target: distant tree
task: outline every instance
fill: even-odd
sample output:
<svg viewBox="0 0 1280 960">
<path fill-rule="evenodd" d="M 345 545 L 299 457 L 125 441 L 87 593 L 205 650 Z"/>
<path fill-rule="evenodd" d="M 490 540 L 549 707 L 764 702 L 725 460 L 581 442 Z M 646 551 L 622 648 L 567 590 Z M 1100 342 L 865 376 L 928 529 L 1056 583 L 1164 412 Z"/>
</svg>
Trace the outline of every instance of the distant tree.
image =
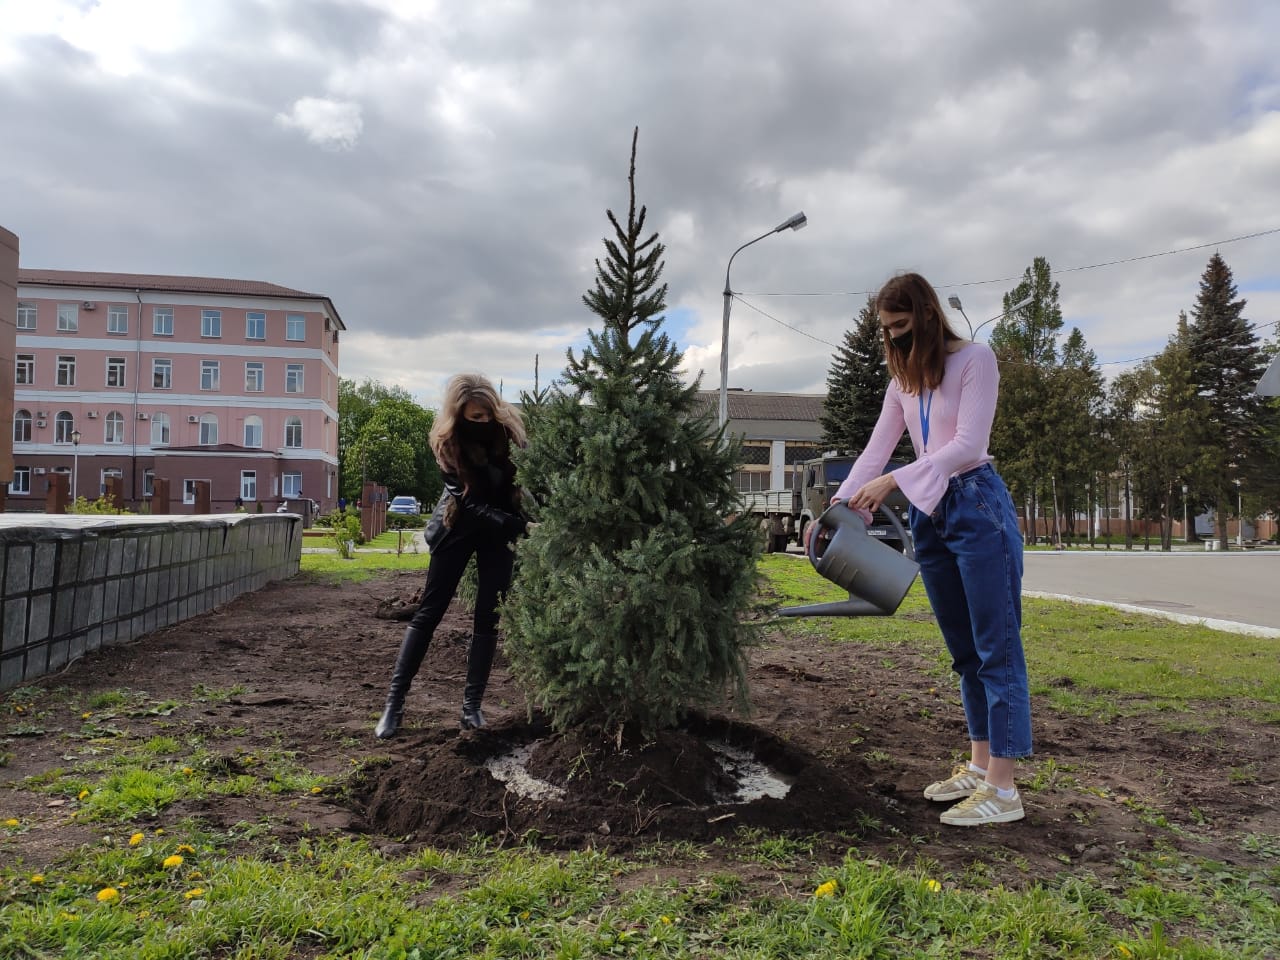
<svg viewBox="0 0 1280 960">
<path fill-rule="evenodd" d="M 863 450 L 870 437 L 880 413 L 889 378 L 883 350 L 883 339 L 874 297 L 870 295 L 850 330 L 846 332 L 829 370 L 827 380 L 828 390 L 820 420 L 822 431 L 821 443 L 824 450 L 856 455 Z M 911 458 L 910 441 L 905 432 L 895 456 L 901 459 Z"/>
<path fill-rule="evenodd" d="M 425 409 L 413 400 L 395 396 L 387 396 L 377 401 L 366 420 L 356 444 L 356 452 L 361 456 L 367 455 L 369 479 L 388 487 L 392 495 L 413 495 L 429 506 L 438 498 L 443 486 L 439 468 L 431 451 L 427 439 L 434 421 L 434 412 Z"/>
<path fill-rule="evenodd" d="M 1275 461 L 1268 462 L 1262 399 L 1253 391 L 1264 369 L 1258 338 L 1243 314 L 1247 301 L 1238 298 L 1231 270 L 1220 255 L 1215 252 L 1202 275 L 1199 292 L 1188 330 L 1192 380 L 1208 408 L 1208 429 L 1197 438 L 1208 456 L 1207 468 L 1199 478 L 1198 493 L 1205 505 L 1213 507 L 1218 520 L 1218 538 L 1225 549 L 1227 541 L 1227 517 L 1236 510 L 1236 481 L 1253 485 L 1260 483 L 1268 469 L 1274 474 Z"/>
<path fill-rule="evenodd" d="M 520 459 L 521 485 L 541 496 L 538 529 L 519 547 L 520 571 L 502 611 L 506 649 L 513 673 L 558 729 L 574 728 L 622 741 L 625 733 L 646 737 L 677 722 L 690 706 L 712 703 L 730 689 L 745 697 L 745 653 L 756 632 L 742 621 L 753 601 L 759 538 L 753 519 L 741 514 L 732 479 L 740 454 L 698 405 L 697 385 L 684 385 L 679 374 L 680 354 L 660 328 L 667 289 L 661 281 L 663 248 L 656 233 L 645 236 L 645 209 L 635 201 L 635 142 L 633 138 L 629 180 L 630 204 L 624 221 L 607 212 L 614 234 L 604 240 L 607 257 L 596 261 L 596 282 L 582 301 L 604 324 L 578 357 L 570 350 L 563 388 L 538 407 L 529 446 Z"/>
<path fill-rule="evenodd" d="M 408 391 L 396 386 L 389 386 L 368 378 L 358 382 L 354 379 L 340 378 L 338 396 L 338 449 L 340 488 L 340 494 L 353 501 L 358 495 L 362 466 L 360 458 L 351 459 L 352 448 L 356 446 L 376 405 L 380 400 L 391 398 L 412 402 L 412 398 Z"/>
</svg>

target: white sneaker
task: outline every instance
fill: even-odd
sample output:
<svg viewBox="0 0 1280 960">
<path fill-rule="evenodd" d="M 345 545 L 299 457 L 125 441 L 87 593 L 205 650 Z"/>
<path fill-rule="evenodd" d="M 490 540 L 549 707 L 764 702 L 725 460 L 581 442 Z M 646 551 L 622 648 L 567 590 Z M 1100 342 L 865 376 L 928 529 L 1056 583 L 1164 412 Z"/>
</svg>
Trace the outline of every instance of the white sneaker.
<svg viewBox="0 0 1280 960">
<path fill-rule="evenodd" d="M 995 787 L 984 781 L 971 796 L 945 811 L 940 817 L 941 823 L 958 826 L 971 826 L 1020 820 L 1024 817 L 1024 811 L 1020 796 L 1016 790 L 1012 799 L 1006 800 L 1000 798 Z"/>
<path fill-rule="evenodd" d="M 956 766 L 949 778 L 931 784 L 923 790 L 926 799 L 942 802 L 958 800 L 972 795 L 984 781 L 983 776 L 970 770 L 967 764 L 961 764 Z"/>
</svg>

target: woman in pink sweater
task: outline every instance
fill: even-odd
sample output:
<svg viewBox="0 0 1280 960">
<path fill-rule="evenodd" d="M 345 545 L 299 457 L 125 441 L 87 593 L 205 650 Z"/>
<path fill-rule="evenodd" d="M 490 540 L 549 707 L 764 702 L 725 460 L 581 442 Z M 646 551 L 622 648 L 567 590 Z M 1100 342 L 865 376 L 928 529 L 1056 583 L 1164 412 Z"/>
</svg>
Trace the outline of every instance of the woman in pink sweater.
<svg viewBox="0 0 1280 960">
<path fill-rule="evenodd" d="M 963 339 L 950 328 L 933 287 L 919 274 L 909 273 L 892 278 L 878 294 L 877 305 L 891 380 L 873 436 L 834 497 L 865 513 L 877 509 L 896 486 L 911 503 L 909 519 L 924 586 L 959 677 L 970 742 L 970 758 L 945 779 L 928 785 L 923 794 L 932 801 L 960 801 L 940 815 L 942 823 L 963 826 L 1019 820 L 1025 815 L 1014 781 L 1015 759 L 1032 753 L 1029 689 L 1021 635 L 1022 541 L 1012 500 L 987 451 L 1000 378 L 991 348 Z M 917 457 L 913 464 L 882 473 L 905 428 L 909 432 Z"/>
</svg>

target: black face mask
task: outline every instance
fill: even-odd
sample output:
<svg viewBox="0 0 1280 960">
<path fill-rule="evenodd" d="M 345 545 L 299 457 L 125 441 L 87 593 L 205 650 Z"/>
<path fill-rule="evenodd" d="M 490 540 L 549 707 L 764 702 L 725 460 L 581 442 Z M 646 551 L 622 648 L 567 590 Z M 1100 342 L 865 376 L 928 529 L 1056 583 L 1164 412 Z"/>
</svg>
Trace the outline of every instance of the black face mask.
<svg viewBox="0 0 1280 960">
<path fill-rule="evenodd" d="M 913 341 L 913 331 L 908 330 L 898 336 L 890 338 L 893 345 L 904 356 L 909 354 L 911 350 Z"/>
<path fill-rule="evenodd" d="M 459 438 L 462 442 L 487 446 L 495 444 L 505 437 L 505 431 L 502 425 L 496 421 L 477 422 L 463 418 L 457 422 L 456 428 Z"/>
</svg>

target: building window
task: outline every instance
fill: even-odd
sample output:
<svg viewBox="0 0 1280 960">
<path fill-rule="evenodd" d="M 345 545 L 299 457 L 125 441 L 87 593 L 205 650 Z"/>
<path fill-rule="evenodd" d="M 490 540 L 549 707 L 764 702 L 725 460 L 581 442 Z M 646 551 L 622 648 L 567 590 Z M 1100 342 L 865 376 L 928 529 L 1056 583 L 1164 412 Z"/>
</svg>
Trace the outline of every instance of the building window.
<svg viewBox="0 0 1280 960">
<path fill-rule="evenodd" d="M 241 471 L 240 480 L 240 498 L 246 501 L 257 501 L 257 492 L 256 471 Z"/>
<path fill-rule="evenodd" d="M 15 467 L 12 481 L 9 491 L 9 495 L 29 495 L 31 490 L 31 468 L 24 466 Z"/>
<path fill-rule="evenodd" d="M 305 341 L 305 316 L 300 314 L 288 314 L 286 317 L 286 340 L 293 341 Z"/>
<path fill-rule="evenodd" d="M 107 334 L 127 334 L 128 330 L 128 308 L 122 305 L 113 305 L 108 307 L 107 330 Z"/>
<path fill-rule="evenodd" d="M 74 421 L 71 414 L 66 411 L 59 411 L 55 418 L 55 429 L 54 442 L 57 444 L 71 444 L 74 430 Z"/>
<path fill-rule="evenodd" d="M 35 360 L 34 355 L 26 354 L 17 354 L 15 365 L 15 385 L 34 385 L 35 379 Z"/>
<path fill-rule="evenodd" d="M 262 392 L 264 389 L 264 362 L 246 362 L 245 371 L 245 392 Z"/>
<path fill-rule="evenodd" d="M 56 382 L 58 386 L 75 386 L 76 382 L 76 358 L 73 356 L 57 356 L 57 377 Z"/>
<path fill-rule="evenodd" d="M 156 446 L 165 446 L 171 442 L 171 426 L 168 414 L 162 413 L 157 413 L 152 416 L 151 427 L 151 445 Z"/>
<path fill-rule="evenodd" d="M 107 489 L 107 481 L 112 478 L 122 481 L 123 475 L 121 468 L 105 468 L 100 471 L 100 488 L 99 492 L 100 496 L 105 496 Z"/>
<path fill-rule="evenodd" d="M 304 379 L 304 368 L 303 364 L 293 364 L 291 363 L 286 365 L 286 372 L 285 393 L 299 393 L 303 392 Z"/>
<path fill-rule="evenodd" d="M 301 448 L 303 434 L 301 417 L 291 416 L 286 419 L 285 428 L 284 443 L 285 447 L 292 448 Z"/>
<path fill-rule="evenodd" d="M 110 444 L 122 444 L 124 440 L 124 417 L 119 411 L 112 411 L 107 415 L 104 425 L 104 442 Z"/>
<path fill-rule="evenodd" d="M 126 358 L 116 357 L 108 357 L 106 363 L 106 379 L 105 383 L 107 387 L 126 387 Z"/>
<path fill-rule="evenodd" d="M 196 499 L 196 491 L 195 484 L 200 481 L 189 479 L 183 480 L 183 504 L 194 504 Z"/>
<path fill-rule="evenodd" d="M 37 309 L 35 304 L 25 303 L 19 302 L 17 309 L 17 329 L 22 330 L 36 330 Z"/>
<path fill-rule="evenodd" d="M 206 414 L 200 417 L 199 432 L 199 445 L 214 445 L 218 444 L 218 421 L 216 415 L 210 414 Z"/>
<path fill-rule="evenodd" d="M 153 469 L 147 467 L 143 474 L 143 497 L 154 497 L 154 484 L 155 474 Z"/>
<path fill-rule="evenodd" d="M 174 316 L 172 307 L 153 307 L 153 334 L 157 336 L 174 336 Z"/>
<path fill-rule="evenodd" d="M 201 360 L 201 390 L 208 391 L 215 391 L 219 390 L 220 377 L 220 361 L 206 360 Z"/>
<path fill-rule="evenodd" d="M 255 416 L 251 416 L 246 418 L 244 425 L 244 447 L 250 447 L 257 448 L 262 446 L 262 422 L 261 418 Z"/>
<path fill-rule="evenodd" d="M 153 359 L 153 389 L 170 389 L 172 385 L 172 359 Z"/>
<path fill-rule="evenodd" d="M 221 338 L 221 311 L 217 310 L 202 310 L 201 317 L 201 336 L 211 338 Z"/>
<path fill-rule="evenodd" d="M 57 310 L 57 325 L 56 329 L 61 332 L 78 332 L 78 306 L 73 304 L 59 304 Z"/>
<path fill-rule="evenodd" d="M 301 496 L 302 480 L 302 474 L 298 472 L 296 473 L 284 473 L 282 476 L 282 498 L 296 498 Z"/>
<path fill-rule="evenodd" d="M 13 439 L 15 443 L 32 441 L 32 431 L 33 419 L 30 411 L 21 409 L 14 412 Z"/>
<path fill-rule="evenodd" d="M 265 324 L 266 314 L 262 312 L 246 312 L 246 339 L 252 339 L 261 340 L 265 339 Z"/>
</svg>

